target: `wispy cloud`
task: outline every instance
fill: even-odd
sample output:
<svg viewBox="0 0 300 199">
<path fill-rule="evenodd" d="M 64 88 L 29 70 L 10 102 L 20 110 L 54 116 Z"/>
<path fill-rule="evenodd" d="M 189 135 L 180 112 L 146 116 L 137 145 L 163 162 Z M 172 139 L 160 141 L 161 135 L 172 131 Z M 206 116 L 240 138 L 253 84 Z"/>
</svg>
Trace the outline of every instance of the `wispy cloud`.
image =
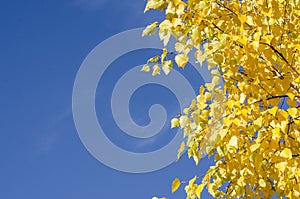
<svg viewBox="0 0 300 199">
<path fill-rule="evenodd" d="M 58 134 L 60 133 L 54 132 L 49 132 L 45 134 L 38 139 L 36 145 L 38 154 L 41 155 L 47 155 L 53 148 L 58 138 Z"/>
<path fill-rule="evenodd" d="M 53 124 L 42 132 L 39 133 L 39 136 L 37 140 L 36 141 L 36 147 L 38 155 L 46 155 L 51 152 L 51 151 L 55 146 L 56 145 L 58 140 L 61 139 L 61 135 L 64 131 L 60 129 L 60 128 L 68 118 L 72 116 L 72 113 L 70 107 L 68 107 L 64 110 L 63 110 L 57 114 L 53 120 Z"/>
</svg>

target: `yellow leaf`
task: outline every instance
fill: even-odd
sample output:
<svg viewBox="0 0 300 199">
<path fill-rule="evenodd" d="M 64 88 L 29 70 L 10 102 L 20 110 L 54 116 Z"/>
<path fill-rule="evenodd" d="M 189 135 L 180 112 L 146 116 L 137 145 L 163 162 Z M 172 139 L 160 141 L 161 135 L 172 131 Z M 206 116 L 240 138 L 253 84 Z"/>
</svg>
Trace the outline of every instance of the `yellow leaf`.
<svg viewBox="0 0 300 199">
<path fill-rule="evenodd" d="M 266 183 L 265 180 L 261 179 L 259 181 L 259 185 L 262 187 L 266 187 Z"/>
<path fill-rule="evenodd" d="M 165 20 L 162 22 L 161 22 L 159 26 L 160 30 L 166 30 L 171 29 L 172 25 L 172 22 L 171 24 L 170 20 L 167 19 Z"/>
<path fill-rule="evenodd" d="M 165 48 L 163 48 L 163 52 L 161 56 L 161 63 L 163 63 L 165 58 L 167 54 L 167 49 Z"/>
<path fill-rule="evenodd" d="M 276 163 L 275 166 L 279 171 L 284 172 L 284 170 L 285 170 L 287 166 L 287 162 L 278 162 L 280 163 Z"/>
<path fill-rule="evenodd" d="M 284 158 L 291 159 L 292 157 L 292 153 L 290 149 L 286 148 L 285 149 L 281 151 L 280 156 Z"/>
<path fill-rule="evenodd" d="M 293 118 L 295 118 L 297 115 L 297 111 L 298 113 L 297 108 L 289 108 L 287 111 L 289 115 Z"/>
<path fill-rule="evenodd" d="M 252 152 L 256 151 L 260 146 L 260 144 L 258 143 L 251 145 L 250 150 Z"/>
<path fill-rule="evenodd" d="M 179 53 L 183 52 L 185 48 L 185 45 L 183 43 L 179 42 L 178 41 L 175 45 L 175 50 Z"/>
<path fill-rule="evenodd" d="M 167 60 L 167 61 L 162 62 L 162 69 L 167 76 L 170 72 L 172 68 L 173 64 L 171 60 Z"/>
<path fill-rule="evenodd" d="M 144 12 L 145 12 L 151 9 L 159 9 L 161 10 L 165 8 L 166 6 L 166 4 L 164 0 L 148 0 L 148 1 L 145 8 Z"/>
<path fill-rule="evenodd" d="M 246 46 L 247 42 L 247 37 L 243 36 L 236 36 L 236 40 L 242 44 L 242 45 Z"/>
<path fill-rule="evenodd" d="M 237 144 L 238 146 L 238 140 L 236 136 L 232 136 L 230 140 L 229 141 L 228 146 L 231 146 L 236 148 L 237 149 L 238 148 Z"/>
<path fill-rule="evenodd" d="M 169 41 L 171 34 L 169 30 L 168 29 L 164 29 L 160 28 L 159 35 L 160 39 L 163 40 L 164 46 L 166 46 Z"/>
<path fill-rule="evenodd" d="M 197 104 L 196 105 L 196 100 L 192 100 L 191 104 L 189 108 L 190 110 L 194 110 L 195 109 Z"/>
<path fill-rule="evenodd" d="M 280 130 L 277 126 L 274 130 L 273 128 L 272 137 L 274 139 L 276 139 L 281 137 Z"/>
<path fill-rule="evenodd" d="M 184 14 L 185 6 L 185 5 L 186 4 L 183 3 L 179 4 L 179 5 L 176 11 L 176 14 L 179 16 Z"/>
<path fill-rule="evenodd" d="M 206 184 L 202 184 L 198 185 L 196 190 L 196 194 L 198 198 L 199 199 L 201 199 L 201 194 L 205 185 Z"/>
<path fill-rule="evenodd" d="M 294 100 L 295 95 L 292 93 L 287 93 L 286 95 L 292 100 Z"/>
<path fill-rule="evenodd" d="M 183 111 L 184 114 L 187 115 L 188 115 L 190 110 L 188 109 L 190 108 L 184 108 Z"/>
<path fill-rule="evenodd" d="M 294 9 L 294 13 L 300 17 L 300 10 L 298 10 Z"/>
<path fill-rule="evenodd" d="M 157 64 L 156 63 L 153 67 L 153 69 L 152 76 L 156 76 L 156 75 L 160 74 L 160 70 L 161 70 L 159 65 Z"/>
<path fill-rule="evenodd" d="M 205 60 L 207 56 L 205 52 L 204 55 L 201 50 L 197 50 L 194 54 L 194 56 L 196 59 L 201 65 L 202 67 L 204 60 Z"/>
<path fill-rule="evenodd" d="M 171 128 L 174 128 L 180 126 L 180 123 L 178 118 L 173 118 L 171 121 Z"/>
<path fill-rule="evenodd" d="M 183 128 L 187 126 L 189 122 L 189 120 L 188 116 L 184 116 L 186 115 L 180 117 L 180 124 L 181 128 Z"/>
<path fill-rule="evenodd" d="M 192 186 L 196 180 L 197 178 L 197 176 L 193 176 L 195 177 L 193 178 L 189 181 L 189 186 Z"/>
<path fill-rule="evenodd" d="M 159 58 L 160 57 L 157 56 L 153 57 L 147 60 L 149 61 L 146 62 L 158 62 Z"/>
<path fill-rule="evenodd" d="M 175 60 L 178 66 L 184 68 L 187 63 L 188 63 L 188 59 L 187 55 L 183 54 L 178 54 L 177 56 L 176 54 Z"/>
<path fill-rule="evenodd" d="M 245 101 L 246 97 L 245 93 L 241 93 L 240 95 L 240 99 L 239 101 L 242 105 Z"/>
<path fill-rule="evenodd" d="M 216 67 L 217 64 L 212 60 L 214 59 L 207 59 L 208 69 L 210 70 Z"/>
<path fill-rule="evenodd" d="M 203 85 L 201 85 L 199 91 L 200 95 L 202 95 L 204 93 L 205 89 Z"/>
<path fill-rule="evenodd" d="M 193 28 L 191 32 L 191 36 L 190 34 L 191 39 L 195 42 L 199 41 L 201 37 L 201 33 L 199 29 L 197 28 Z"/>
<path fill-rule="evenodd" d="M 285 120 L 289 119 L 288 118 L 288 114 L 285 110 L 279 109 L 278 108 L 277 114 L 280 120 L 282 118 Z"/>
<path fill-rule="evenodd" d="M 205 101 L 209 101 L 213 98 L 212 97 L 211 93 L 207 92 L 206 92 L 204 96 L 205 97 Z"/>
<path fill-rule="evenodd" d="M 151 35 L 155 33 L 156 31 L 157 23 L 159 22 L 155 22 L 149 25 L 143 30 L 142 35 L 143 37 L 147 35 Z"/>
<path fill-rule="evenodd" d="M 263 123 L 263 119 L 260 115 L 260 117 L 256 119 L 253 123 L 253 124 L 259 126 L 257 127 L 261 127 Z"/>
<path fill-rule="evenodd" d="M 214 62 L 215 62 L 219 65 L 221 65 L 224 61 L 225 60 L 223 55 L 219 53 L 214 53 L 213 58 Z"/>
<path fill-rule="evenodd" d="M 166 15 L 175 15 L 176 10 L 174 4 L 173 3 L 169 3 L 166 9 Z"/>
<path fill-rule="evenodd" d="M 150 70 L 150 69 L 149 65 L 146 64 L 145 63 L 140 71 L 143 72 L 149 72 Z"/>
<path fill-rule="evenodd" d="M 172 183 L 172 193 L 176 191 L 179 187 L 181 183 L 179 179 L 177 178 L 175 178 Z"/>
<path fill-rule="evenodd" d="M 253 18 L 251 16 L 247 16 L 247 18 L 246 23 L 252 26 L 254 26 L 255 25 L 253 21 Z"/>
<path fill-rule="evenodd" d="M 248 16 L 244 15 L 239 14 L 238 17 L 241 23 L 245 23 L 247 21 L 247 17 Z"/>
<path fill-rule="evenodd" d="M 214 87 L 215 86 L 211 83 L 206 83 L 205 86 L 208 91 L 212 91 Z"/>
<path fill-rule="evenodd" d="M 219 77 L 215 76 L 214 76 L 212 80 L 212 85 L 215 86 L 221 83 L 221 79 Z"/>
<path fill-rule="evenodd" d="M 272 107 L 274 108 L 268 109 L 268 112 L 274 116 L 276 115 L 278 108 L 277 106 Z"/>
<path fill-rule="evenodd" d="M 273 11 L 272 8 L 272 6 L 268 11 L 268 12 L 261 11 L 262 14 L 266 16 L 271 17 L 272 11 Z"/>
<path fill-rule="evenodd" d="M 252 46 L 254 50 L 258 50 L 259 46 L 259 41 L 253 41 L 250 45 Z"/>
<path fill-rule="evenodd" d="M 287 121 L 282 121 L 280 125 L 282 131 L 285 132 L 286 132 L 287 126 Z"/>
<path fill-rule="evenodd" d="M 268 44 L 270 44 L 272 39 L 275 37 L 272 35 L 267 35 L 262 37 L 262 41 Z M 269 51 L 264 52 L 267 53 L 269 53 Z"/>
<path fill-rule="evenodd" d="M 178 150 L 177 159 L 179 159 L 181 154 L 184 150 L 185 148 L 185 144 L 183 140 L 182 142 L 179 149 Z"/>
</svg>

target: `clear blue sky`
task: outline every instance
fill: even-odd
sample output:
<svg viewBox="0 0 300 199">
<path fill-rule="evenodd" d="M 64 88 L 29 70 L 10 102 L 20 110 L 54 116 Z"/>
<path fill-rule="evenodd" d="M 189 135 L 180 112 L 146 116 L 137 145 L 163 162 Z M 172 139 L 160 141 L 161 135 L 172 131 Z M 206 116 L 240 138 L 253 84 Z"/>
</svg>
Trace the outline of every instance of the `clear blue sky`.
<svg viewBox="0 0 300 199">
<path fill-rule="evenodd" d="M 203 160 L 198 167 L 194 166 L 194 161 L 186 159 L 186 155 L 178 162 L 158 171 L 144 174 L 137 174 L 123 173 L 112 169 L 104 165 L 91 156 L 79 139 L 72 116 L 72 91 L 76 74 L 82 62 L 89 52 L 102 41 L 115 34 L 132 28 L 143 27 L 160 17 L 156 12 L 143 13 L 146 1 L 140 0 L 125 1 L 121 0 L 40 0 L 36 1 L 9 0 L 0 2 L 0 62 L 1 70 L 0 77 L 1 103 L 0 134 L 0 198 L 11 199 L 94 199 L 111 198 L 150 199 L 154 196 L 163 196 L 175 199 L 184 198 L 183 190 L 171 195 L 171 182 L 176 177 L 185 180 L 192 178 L 196 174 L 202 175 L 212 162 L 212 158 Z M 134 118 L 142 125 L 147 124 L 149 118 L 143 116 L 150 104 L 159 102 L 168 106 L 172 114 L 181 111 L 173 107 L 169 100 L 173 95 L 167 92 L 163 95 L 151 98 L 162 88 L 153 86 L 146 94 L 136 93 L 132 100 L 131 109 Z M 115 126 L 108 126 L 106 131 L 112 133 L 106 135 L 120 146 L 133 151 L 146 151 L 156 149 L 169 142 L 173 131 L 165 126 L 161 139 L 145 148 L 138 144 L 139 140 L 130 139 L 119 132 Z M 127 68 L 135 64 L 142 64 L 148 56 L 146 51 L 115 61 L 112 67 L 120 67 L 125 64 Z M 195 80 L 194 85 L 195 90 L 199 86 L 197 81 L 198 77 L 193 76 L 193 70 L 187 68 L 183 73 Z M 104 106 L 100 99 L 96 98 L 98 107 Z M 209 198 L 205 190 L 203 197 Z M 176 115 L 168 115 L 169 119 Z"/>
</svg>

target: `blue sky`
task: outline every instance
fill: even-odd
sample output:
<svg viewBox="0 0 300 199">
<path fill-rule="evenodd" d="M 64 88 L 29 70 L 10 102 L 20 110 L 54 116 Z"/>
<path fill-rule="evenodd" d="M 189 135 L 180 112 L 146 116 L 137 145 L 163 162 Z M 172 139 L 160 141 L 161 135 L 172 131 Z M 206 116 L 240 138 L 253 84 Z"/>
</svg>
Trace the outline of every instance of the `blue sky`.
<svg viewBox="0 0 300 199">
<path fill-rule="evenodd" d="M 212 162 L 212 158 L 203 160 L 197 168 L 192 160 L 188 160 L 185 156 L 178 162 L 158 171 L 142 174 L 125 173 L 109 168 L 95 159 L 86 149 L 80 140 L 75 127 L 72 115 L 72 91 L 77 71 L 85 58 L 94 47 L 109 37 L 125 30 L 145 26 L 154 20 L 163 17 L 156 12 L 143 13 L 146 1 L 136 0 L 129 1 L 113 0 L 47 0 L 32 1 L 11 0 L 1 2 L 0 11 L 0 64 L 2 71 L 0 75 L 1 103 L 0 130 L 1 134 L 0 143 L 0 198 L 11 199 L 21 198 L 30 199 L 40 198 L 47 199 L 68 199 L 129 198 L 133 199 L 150 198 L 154 196 L 164 196 L 170 198 L 184 198 L 183 190 L 171 195 L 171 182 L 176 177 L 185 180 L 192 178 L 196 174 L 202 175 Z M 152 103 L 159 103 L 164 105 L 168 111 L 168 120 L 181 110 L 176 105 L 176 100 L 169 101 L 175 97 L 167 89 L 164 93 L 161 87 L 153 85 L 144 87 L 135 93 L 130 104 L 130 109 L 133 118 L 139 125 L 146 125 L 150 119 L 145 115 Z M 105 127 L 107 136 L 117 145 L 129 151 L 144 152 L 158 149 L 170 141 L 175 131 L 169 129 L 169 124 L 165 125 L 160 135 L 152 142 L 130 138 L 122 133 L 113 122 Z M 128 70 L 134 65 L 143 64 L 148 56 L 159 52 L 152 50 L 146 50 L 128 54 L 115 61 L 102 81 L 107 82 L 101 85 L 109 85 L 118 77 L 113 77 L 114 70 L 120 72 Z M 97 114 L 101 124 L 101 118 L 111 118 L 110 109 L 100 112 L 108 101 L 102 101 L 101 95 L 109 96 L 110 87 L 99 86 L 97 90 L 96 101 Z M 196 91 L 202 79 L 194 75 L 192 68 L 187 68 L 181 73 L 189 77 Z M 203 197 L 208 199 L 207 193 L 203 193 Z M 157 95 L 158 91 L 165 94 Z"/>
</svg>

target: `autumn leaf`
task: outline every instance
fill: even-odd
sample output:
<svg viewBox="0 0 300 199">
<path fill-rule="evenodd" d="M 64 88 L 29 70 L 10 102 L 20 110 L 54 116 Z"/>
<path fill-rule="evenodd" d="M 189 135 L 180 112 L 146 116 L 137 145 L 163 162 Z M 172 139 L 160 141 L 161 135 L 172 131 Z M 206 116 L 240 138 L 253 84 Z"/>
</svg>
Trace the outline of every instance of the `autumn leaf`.
<svg viewBox="0 0 300 199">
<path fill-rule="evenodd" d="M 145 63 L 140 71 L 143 72 L 149 72 L 150 70 L 150 69 L 149 65 L 146 64 Z"/>
<path fill-rule="evenodd" d="M 179 149 L 178 150 L 177 157 L 177 161 L 179 159 L 182 152 L 184 151 L 185 147 L 185 143 L 183 140 L 182 142 Z"/>
<path fill-rule="evenodd" d="M 187 63 L 188 63 L 188 59 L 187 55 L 183 54 L 180 54 L 175 56 L 175 60 L 178 66 L 184 68 Z"/>
<path fill-rule="evenodd" d="M 179 187 L 181 183 L 179 179 L 177 178 L 175 178 L 172 183 L 172 192 L 175 192 Z"/>
<path fill-rule="evenodd" d="M 171 128 L 174 128 L 180 126 L 180 123 L 178 118 L 173 118 L 171 121 Z"/>
<path fill-rule="evenodd" d="M 158 23 L 159 22 L 155 22 L 153 23 L 150 25 L 149 25 L 143 30 L 142 35 L 143 37 L 147 35 L 151 35 L 155 33 L 156 31 L 156 27 Z"/>
</svg>

